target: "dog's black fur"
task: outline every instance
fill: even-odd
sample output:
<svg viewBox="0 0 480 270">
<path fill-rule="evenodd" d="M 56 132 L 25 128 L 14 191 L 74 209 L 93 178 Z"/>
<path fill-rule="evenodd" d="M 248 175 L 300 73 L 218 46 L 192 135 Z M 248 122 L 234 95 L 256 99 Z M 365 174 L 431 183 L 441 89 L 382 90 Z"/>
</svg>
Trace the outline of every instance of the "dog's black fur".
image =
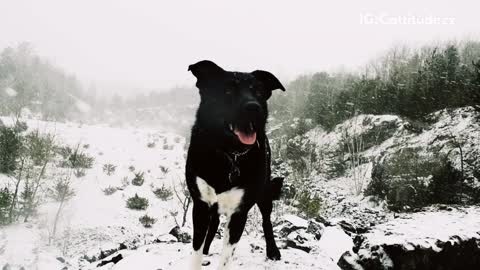
<svg viewBox="0 0 480 270">
<path fill-rule="evenodd" d="M 208 254 L 210 245 L 217 231 L 219 223 L 218 204 L 210 205 L 203 201 L 197 183 L 198 176 L 214 188 L 216 195 L 234 188 L 240 188 L 244 190 L 244 195 L 236 212 L 232 214 L 228 225 L 229 241 L 231 245 L 236 244 L 239 240 L 244 229 L 248 212 L 255 203 L 259 206 L 263 220 L 263 228 L 266 242 L 267 258 L 274 260 L 279 260 L 281 255 L 275 243 L 270 216 L 272 209 L 272 200 L 278 199 L 283 182 L 283 178 L 271 179 L 270 162 L 270 148 L 265 130 L 268 115 L 267 100 L 275 89 L 286 90 L 275 76 L 268 72 L 259 70 L 249 73 L 233 72 L 225 71 L 214 63 L 206 60 L 189 66 L 189 69 L 197 79 L 196 85 L 199 89 L 201 100 L 196 116 L 196 120 L 191 132 L 191 137 L 186 166 L 186 181 L 193 200 L 193 249 L 198 252 L 204 242 L 203 254 Z M 243 144 L 236 132 L 242 132 L 250 137 L 256 135 L 256 141 L 252 144 Z"/>
</svg>

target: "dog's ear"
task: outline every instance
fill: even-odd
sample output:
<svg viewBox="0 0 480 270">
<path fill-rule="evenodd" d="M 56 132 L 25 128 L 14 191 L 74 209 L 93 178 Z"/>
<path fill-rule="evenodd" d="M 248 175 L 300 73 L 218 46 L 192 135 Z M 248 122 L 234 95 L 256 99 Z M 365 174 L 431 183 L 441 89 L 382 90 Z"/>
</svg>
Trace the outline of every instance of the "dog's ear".
<svg viewBox="0 0 480 270">
<path fill-rule="evenodd" d="M 191 71 L 193 75 L 197 78 L 197 87 L 199 87 L 203 86 L 208 83 L 208 82 L 218 78 L 224 74 L 226 70 L 224 70 L 213 62 L 208 60 L 204 60 L 193 64 L 188 67 L 188 71 Z"/>
<path fill-rule="evenodd" d="M 278 79 L 271 73 L 267 71 L 260 70 L 256 70 L 251 73 L 251 74 L 264 85 L 265 89 L 267 92 L 267 100 L 271 95 L 271 91 L 278 89 L 285 91 L 284 87 Z"/>
</svg>

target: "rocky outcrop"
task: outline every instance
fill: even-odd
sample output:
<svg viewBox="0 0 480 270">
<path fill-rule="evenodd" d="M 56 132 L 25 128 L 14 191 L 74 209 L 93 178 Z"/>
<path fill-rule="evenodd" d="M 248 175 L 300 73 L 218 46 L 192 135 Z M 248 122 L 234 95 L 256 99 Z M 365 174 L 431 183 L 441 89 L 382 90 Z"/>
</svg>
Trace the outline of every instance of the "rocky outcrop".
<svg viewBox="0 0 480 270">
<path fill-rule="evenodd" d="M 386 223 L 373 227 L 370 232 L 356 236 L 354 242 L 355 246 L 353 251 L 344 253 L 338 263 L 339 267 L 346 270 L 355 269 L 382 270 L 399 269 L 403 270 L 410 269 L 480 269 L 480 209 L 476 206 L 463 208 L 455 208 L 443 211 L 438 208 L 433 208 L 426 212 L 411 214 L 404 214 L 400 217 Z"/>
<path fill-rule="evenodd" d="M 183 230 L 183 229 L 178 226 L 173 227 L 169 233 L 169 234 L 175 237 L 180 242 L 185 243 L 189 243 L 192 241 L 192 237 L 191 236 L 188 232 Z"/>
</svg>

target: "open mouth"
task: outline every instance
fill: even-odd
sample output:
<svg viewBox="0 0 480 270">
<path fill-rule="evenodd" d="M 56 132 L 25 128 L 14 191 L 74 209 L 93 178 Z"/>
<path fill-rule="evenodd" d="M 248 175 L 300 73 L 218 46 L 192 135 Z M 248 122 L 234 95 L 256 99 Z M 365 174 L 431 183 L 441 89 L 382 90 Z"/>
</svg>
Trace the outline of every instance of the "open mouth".
<svg viewBox="0 0 480 270">
<path fill-rule="evenodd" d="M 245 127 L 239 127 L 233 124 L 229 124 L 229 127 L 230 131 L 234 133 L 242 144 L 249 145 L 253 145 L 256 141 L 256 133 L 254 124 L 252 122 L 248 123 Z"/>
</svg>

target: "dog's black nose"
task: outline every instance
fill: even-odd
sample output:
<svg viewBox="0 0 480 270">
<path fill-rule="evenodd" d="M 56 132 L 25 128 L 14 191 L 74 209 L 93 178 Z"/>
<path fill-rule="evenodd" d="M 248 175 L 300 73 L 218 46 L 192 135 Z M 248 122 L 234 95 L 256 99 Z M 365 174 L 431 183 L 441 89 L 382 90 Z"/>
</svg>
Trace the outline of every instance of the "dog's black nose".
<svg viewBox="0 0 480 270">
<path fill-rule="evenodd" d="M 259 104 L 257 102 L 249 101 L 251 102 L 247 102 L 244 106 L 244 111 L 248 113 L 256 114 L 256 113 L 260 112 L 261 108 Z"/>
</svg>

